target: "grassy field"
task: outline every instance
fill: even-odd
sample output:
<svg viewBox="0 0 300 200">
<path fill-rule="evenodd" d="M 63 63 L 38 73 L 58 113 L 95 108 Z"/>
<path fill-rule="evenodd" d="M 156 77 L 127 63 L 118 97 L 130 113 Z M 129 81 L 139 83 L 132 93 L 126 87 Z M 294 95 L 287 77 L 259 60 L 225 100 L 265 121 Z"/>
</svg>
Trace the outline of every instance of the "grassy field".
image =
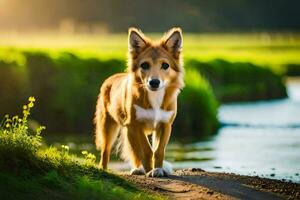
<svg viewBox="0 0 300 200">
<path fill-rule="evenodd" d="M 258 65 L 271 67 L 280 72 L 284 69 L 280 67 L 287 64 L 300 64 L 300 34 L 292 33 L 248 33 L 226 34 L 215 34 L 184 34 L 184 54 L 186 59 L 197 59 L 203 61 L 209 61 L 217 58 L 227 60 L 233 62 L 250 62 Z M 14 48 L 26 50 L 45 50 L 55 55 L 60 51 L 66 51 L 71 52 L 80 57 L 96 57 L 100 59 L 120 58 L 125 60 L 127 48 L 127 38 L 126 34 L 93 35 L 75 35 L 53 34 L 49 33 L 41 34 L 23 34 L 21 35 L 9 33 L 2 33 L 0 40 L 0 48 Z M 162 35 L 154 34 L 149 35 L 153 38 L 158 38 Z"/>
</svg>

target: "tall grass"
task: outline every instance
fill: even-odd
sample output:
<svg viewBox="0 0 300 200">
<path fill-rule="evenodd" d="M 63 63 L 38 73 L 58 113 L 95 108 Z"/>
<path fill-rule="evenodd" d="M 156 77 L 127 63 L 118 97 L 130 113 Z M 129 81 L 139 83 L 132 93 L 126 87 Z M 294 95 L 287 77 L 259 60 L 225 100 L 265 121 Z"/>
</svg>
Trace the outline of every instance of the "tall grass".
<svg viewBox="0 0 300 200">
<path fill-rule="evenodd" d="M 35 98 L 30 97 L 28 104 L 23 106 L 23 117 L 15 116 L 11 118 L 7 115 L 2 122 L 0 128 L 0 199 L 69 199 L 67 198 L 77 199 L 163 199 L 161 197 L 152 195 L 139 190 L 118 176 L 105 172 L 96 168 L 95 163 L 95 156 L 87 152 L 82 152 L 84 157 L 80 157 L 70 154 L 68 146 L 62 145 L 61 149 L 52 148 L 41 146 L 42 139 L 41 132 L 45 127 L 41 126 L 35 131 L 30 130 L 28 120 L 31 109 L 34 105 Z"/>
</svg>

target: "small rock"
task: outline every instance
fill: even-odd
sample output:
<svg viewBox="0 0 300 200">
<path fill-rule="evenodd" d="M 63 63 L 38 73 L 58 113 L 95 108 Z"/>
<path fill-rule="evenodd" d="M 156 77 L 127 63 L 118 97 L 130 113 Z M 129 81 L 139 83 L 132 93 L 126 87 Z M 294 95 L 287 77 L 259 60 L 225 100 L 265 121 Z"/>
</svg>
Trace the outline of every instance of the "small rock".
<svg viewBox="0 0 300 200">
<path fill-rule="evenodd" d="M 274 177 L 276 175 L 273 173 L 269 175 L 272 177 Z"/>
<path fill-rule="evenodd" d="M 206 194 L 213 195 L 214 193 L 214 191 L 210 190 L 206 192 L 208 193 Z"/>
<path fill-rule="evenodd" d="M 204 172 L 206 171 L 200 168 L 190 168 L 189 171 L 196 172 Z"/>
<path fill-rule="evenodd" d="M 222 167 L 220 166 L 214 166 L 215 169 L 222 169 Z"/>
</svg>

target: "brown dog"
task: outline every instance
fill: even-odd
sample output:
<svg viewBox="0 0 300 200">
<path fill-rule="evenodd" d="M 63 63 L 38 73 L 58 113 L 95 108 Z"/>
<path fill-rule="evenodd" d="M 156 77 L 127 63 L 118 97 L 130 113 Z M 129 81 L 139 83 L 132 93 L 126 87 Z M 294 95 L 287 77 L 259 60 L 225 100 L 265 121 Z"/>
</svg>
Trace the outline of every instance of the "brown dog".
<svg viewBox="0 0 300 200">
<path fill-rule="evenodd" d="M 177 97 L 180 91 L 184 86 L 183 75 L 184 77 L 184 69 L 182 65 L 181 51 L 183 42 L 182 39 L 182 33 L 180 28 L 174 28 L 167 32 L 163 38 L 158 41 L 154 42 L 149 39 L 138 30 L 134 28 L 129 28 L 129 38 L 128 67 L 127 73 L 118 73 L 108 78 L 101 87 L 97 102 L 95 118 L 96 130 L 96 146 L 101 149 L 101 156 L 100 167 L 106 170 L 109 159 L 112 146 L 119 134 L 123 147 L 122 154 L 125 159 L 129 158 L 133 167 L 131 174 L 146 174 L 153 177 L 158 177 L 170 174 L 171 172 L 163 161 L 166 147 L 171 133 L 172 124 L 175 118 L 177 110 Z M 152 146 L 149 141 L 148 136 L 152 134 Z"/>
</svg>

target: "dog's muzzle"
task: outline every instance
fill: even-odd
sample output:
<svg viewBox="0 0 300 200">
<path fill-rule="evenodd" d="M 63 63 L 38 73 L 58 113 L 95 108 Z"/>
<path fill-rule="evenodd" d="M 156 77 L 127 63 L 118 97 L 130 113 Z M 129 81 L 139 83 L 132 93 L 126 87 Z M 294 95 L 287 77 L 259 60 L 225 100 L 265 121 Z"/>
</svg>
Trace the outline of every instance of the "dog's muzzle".
<svg viewBox="0 0 300 200">
<path fill-rule="evenodd" d="M 160 82 L 162 82 L 158 79 L 152 79 L 148 81 L 148 85 L 150 89 L 155 91 L 156 90 L 160 87 Z"/>
</svg>

